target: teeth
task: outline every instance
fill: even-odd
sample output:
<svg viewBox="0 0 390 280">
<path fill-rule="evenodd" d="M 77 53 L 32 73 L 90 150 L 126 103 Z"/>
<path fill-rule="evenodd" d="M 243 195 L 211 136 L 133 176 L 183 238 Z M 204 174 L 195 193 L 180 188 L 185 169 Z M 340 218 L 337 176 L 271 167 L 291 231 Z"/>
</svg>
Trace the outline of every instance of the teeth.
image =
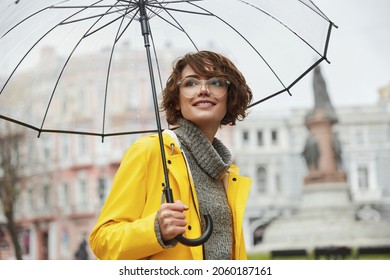
<svg viewBox="0 0 390 280">
<path fill-rule="evenodd" d="M 210 102 L 199 102 L 201 103 L 197 103 L 196 106 L 201 106 L 210 105 L 214 105 Z"/>
</svg>

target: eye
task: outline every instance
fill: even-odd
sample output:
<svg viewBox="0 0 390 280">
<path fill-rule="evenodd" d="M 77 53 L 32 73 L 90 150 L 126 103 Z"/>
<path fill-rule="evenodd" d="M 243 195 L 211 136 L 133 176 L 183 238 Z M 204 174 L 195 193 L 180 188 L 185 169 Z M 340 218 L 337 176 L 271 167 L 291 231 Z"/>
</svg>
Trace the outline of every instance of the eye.
<svg viewBox="0 0 390 280">
<path fill-rule="evenodd" d="M 212 78 L 208 80 L 208 84 L 211 86 L 220 87 L 224 87 L 226 84 L 225 80 L 220 78 Z"/>
<path fill-rule="evenodd" d="M 185 87 L 196 87 L 200 84 L 199 80 L 198 80 L 194 78 L 187 78 L 189 79 L 185 79 L 183 85 Z"/>
</svg>

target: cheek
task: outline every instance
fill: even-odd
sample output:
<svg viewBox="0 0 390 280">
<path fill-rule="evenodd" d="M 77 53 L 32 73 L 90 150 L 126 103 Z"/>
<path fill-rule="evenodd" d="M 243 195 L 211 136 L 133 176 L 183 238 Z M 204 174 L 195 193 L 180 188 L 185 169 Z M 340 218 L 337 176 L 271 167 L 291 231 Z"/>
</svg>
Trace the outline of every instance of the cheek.
<svg viewBox="0 0 390 280">
<path fill-rule="evenodd" d="M 176 108 L 177 110 L 181 110 L 181 109 L 183 106 L 183 99 L 179 94 L 178 104 L 177 102 Z"/>
<path fill-rule="evenodd" d="M 228 103 L 227 97 L 225 94 L 225 98 L 224 96 L 223 100 L 221 100 L 221 104 L 225 104 L 223 106 L 224 108 L 225 113 L 227 111 Z"/>
</svg>

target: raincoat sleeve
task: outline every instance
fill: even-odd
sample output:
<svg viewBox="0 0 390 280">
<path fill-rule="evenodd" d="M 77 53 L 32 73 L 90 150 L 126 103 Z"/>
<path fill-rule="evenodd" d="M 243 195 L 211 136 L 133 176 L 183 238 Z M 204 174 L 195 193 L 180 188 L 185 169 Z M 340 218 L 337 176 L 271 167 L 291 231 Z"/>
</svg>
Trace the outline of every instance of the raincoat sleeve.
<svg viewBox="0 0 390 280">
<path fill-rule="evenodd" d="M 155 170 L 147 165 L 151 160 L 151 154 L 146 145 L 141 145 L 140 142 L 136 142 L 127 151 L 124 156 L 114 179 L 111 191 L 100 214 L 98 221 L 90 235 L 90 240 L 91 248 L 98 259 L 144 259 L 163 250 L 156 237 L 156 234 L 154 229 L 156 214 L 160 205 L 161 195 L 161 191 L 159 192 L 155 181 L 156 175 L 151 175 Z M 154 184 L 154 191 L 149 193 L 150 186 Z"/>
</svg>

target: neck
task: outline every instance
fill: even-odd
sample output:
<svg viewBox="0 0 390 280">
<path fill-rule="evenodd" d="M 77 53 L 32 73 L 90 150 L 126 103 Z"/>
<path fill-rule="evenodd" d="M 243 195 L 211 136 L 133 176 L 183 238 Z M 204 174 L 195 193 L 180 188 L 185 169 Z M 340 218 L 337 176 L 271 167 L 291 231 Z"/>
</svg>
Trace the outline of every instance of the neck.
<svg viewBox="0 0 390 280">
<path fill-rule="evenodd" d="M 213 127 L 208 124 L 207 124 L 203 126 L 198 126 L 199 128 L 209 141 L 212 143 L 218 130 L 219 126 L 213 126 Z"/>
<path fill-rule="evenodd" d="M 209 141 L 212 143 L 214 139 L 216 134 L 217 134 L 218 128 L 214 129 L 213 127 L 213 129 L 209 127 L 205 128 L 199 127 L 199 128 Z"/>
</svg>

